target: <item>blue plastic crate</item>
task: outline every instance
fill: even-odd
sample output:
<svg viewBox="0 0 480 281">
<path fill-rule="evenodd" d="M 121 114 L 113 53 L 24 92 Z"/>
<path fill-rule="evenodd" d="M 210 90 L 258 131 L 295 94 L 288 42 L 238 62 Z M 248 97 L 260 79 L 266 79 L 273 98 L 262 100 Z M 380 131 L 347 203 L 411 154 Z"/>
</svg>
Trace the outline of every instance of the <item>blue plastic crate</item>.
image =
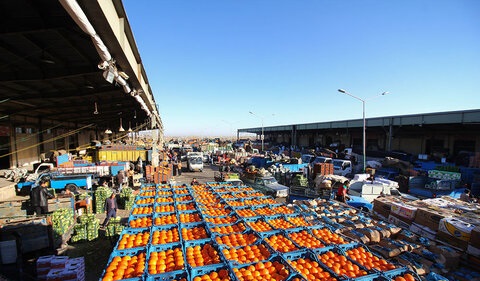
<svg viewBox="0 0 480 281">
<path fill-rule="evenodd" d="M 234 260 L 233 259 L 229 260 L 226 257 L 223 251 L 225 250 L 229 250 L 233 248 L 237 249 L 235 250 L 243 249 L 246 247 L 253 247 L 251 246 L 263 247 L 267 250 L 268 254 L 268 256 L 267 256 L 262 259 L 261 260 L 259 256 L 255 256 L 261 261 L 266 261 L 271 257 L 278 254 L 266 243 L 266 242 L 261 239 L 257 239 L 257 241 L 248 245 L 235 247 L 229 247 L 225 245 L 219 245 L 219 249 L 220 249 L 222 253 L 222 257 L 224 258 L 226 262 L 228 262 L 230 266 L 238 266 L 246 264 L 254 264 L 257 262 L 244 263 L 240 261 Z"/>
<path fill-rule="evenodd" d="M 137 195 L 135 199 L 134 204 L 147 204 L 154 203 L 155 201 L 155 196 L 149 196 L 143 197 L 145 196 L 139 196 Z"/>
<path fill-rule="evenodd" d="M 394 280 L 396 276 L 402 276 L 408 273 L 412 275 L 414 277 L 415 281 L 419 281 L 423 280 L 418 276 L 418 274 L 412 271 L 407 267 L 403 267 L 392 270 L 383 272 L 380 273 L 380 274 L 383 280 L 390 281 Z"/>
<path fill-rule="evenodd" d="M 177 216 L 180 224 L 184 224 L 197 223 L 195 222 L 182 222 L 181 219 L 181 215 L 184 214 L 198 214 L 200 218 L 200 219 L 199 223 L 204 222 L 203 216 L 200 211 L 196 210 L 188 210 L 186 211 L 177 211 Z"/>
<path fill-rule="evenodd" d="M 278 254 L 283 254 L 283 252 L 273 248 L 266 240 L 266 239 L 276 235 L 284 236 L 287 240 L 291 241 L 293 245 L 297 248 L 291 251 L 298 251 L 302 250 L 302 247 L 298 246 L 295 242 L 292 241 L 284 231 L 280 230 L 274 230 L 276 231 L 272 231 L 259 233 L 258 234 L 266 243 L 269 248 L 273 251 Z"/>
<path fill-rule="evenodd" d="M 170 212 L 166 213 L 155 213 L 153 216 L 153 226 L 162 226 L 173 225 L 177 225 L 179 224 L 179 220 L 176 212 Z M 176 220 L 176 221 L 169 224 L 159 224 L 159 225 L 155 223 L 155 221 L 157 218 L 161 218 L 166 217 L 168 216 L 173 216 Z"/>
<path fill-rule="evenodd" d="M 294 270 L 292 268 L 288 263 L 282 256 L 274 254 L 268 260 L 268 261 L 273 262 L 278 262 L 285 266 L 285 269 L 287 269 L 289 273 L 289 276 L 284 280 L 286 281 L 291 280 L 296 277 L 299 277 L 298 273 Z M 234 268 L 235 269 L 241 270 L 242 268 L 246 268 L 253 264 L 243 264 L 245 265 L 231 266 L 232 272 Z M 233 279 L 239 281 L 240 279 L 233 272 L 232 275 L 234 275 L 235 279 Z"/>
<path fill-rule="evenodd" d="M 133 220 L 134 220 L 145 217 L 152 217 L 152 214 L 139 214 L 135 215 L 130 215 L 128 218 L 128 223 L 129 223 Z"/>
<path fill-rule="evenodd" d="M 373 274 L 378 273 L 377 271 L 373 270 L 369 270 L 357 262 L 351 259 L 345 254 L 343 250 L 336 246 L 329 246 L 325 248 L 323 248 L 313 249 L 312 251 L 316 256 L 318 260 L 319 264 L 321 262 L 321 258 L 319 256 L 326 253 L 326 252 L 331 251 L 346 258 L 346 260 L 357 266 L 363 271 L 364 271 L 368 274 L 365 275 L 369 275 Z M 341 279 L 348 279 L 347 275 L 346 277 L 341 277 Z"/>
<path fill-rule="evenodd" d="M 232 272 L 229 267 L 225 264 L 215 264 L 217 265 L 212 265 L 204 266 L 193 268 L 190 271 L 190 277 L 192 281 L 195 277 L 200 277 L 204 275 L 209 274 L 213 272 L 217 272 L 217 273 L 221 270 L 226 270 L 231 280 L 235 280 Z"/>
<path fill-rule="evenodd" d="M 190 200 L 192 201 L 187 201 L 175 202 L 175 207 L 178 211 L 178 206 L 181 205 L 190 205 L 194 207 L 196 211 L 197 210 L 199 209 L 195 200 Z M 185 211 L 189 211 L 187 210 L 182 210 Z"/>
<path fill-rule="evenodd" d="M 329 245 L 322 240 L 318 238 L 314 235 L 307 229 L 303 227 L 300 227 L 298 228 L 284 230 L 284 232 L 289 239 L 296 245 L 301 249 L 317 249 L 315 248 L 308 248 L 298 243 L 293 239 L 292 240 L 291 235 L 294 233 L 298 233 L 302 231 L 306 231 L 309 234 L 316 240 L 323 245 L 318 248 L 323 248 Z"/>
<path fill-rule="evenodd" d="M 241 220 L 240 220 L 236 222 L 238 223 L 231 224 L 213 225 L 208 225 L 208 229 L 212 235 L 221 235 L 221 233 L 214 231 L 214 228 L 219 228 L 223 227 L 232 226 L 232 227 L 236 225 L 240 227 L 243 225 L 245 229 L 246 230 L 238 231 L 231 231 L 228 233 L 244 233 L 250 230 L 250 228 Z"/>
<path fill-rule="evenodd" d="M 309 259 L 318 263 L 319 267 L 323 271 L 328 272 L 332 277 L 336 274 L 329 268 L 325 265 L 320 262 L 318 262 L 318 260 L 314 253 L 310 251 L 306 250 L 300 250 L 302 251 L 291 252 L 282 254 L 282 256 L 289 264 L 293 269 L 297 273 L 304 278 L 307 278 L 302 273 L 296 270 L 290 262 L 292 261 L 296 261 L 301 258 L 304 259 Z"/>
<path fill-rule="evenodd" d="M 353 239 L 346 236 L 340 233 L 335 233 L 330 227 L 321 225 L 323 226 L 321 227 L 313 226 L 305 227 L 312 235 L 321 241 L 326 245 L 341 245 L 343 244 L 332 243 L 328 242 L 314 234 L 315 229 L 316 230 L 320 230 L 325 229 L 329 231 L 333 234 L 339 236 L 344 240 L 345 244 L 353 243 Z"/>
<path fill-rule="evenodd" d="M 158 189 L 157 188 L 155 197 L 164 196 L 173 196 L 173 190 L 171 189 L 165 188 L 161 188 L 163 189 Z"/>
<path fill-rule="evenodd" d="M 183 249 L 186 256 L 188 249 L 188 248 L 192 248 L 197 246 L 201 246 L 202 250 L 205 245 L 209 244 L 216 250 L 219 257 L 219 263 L 216 264 L 226 265 L 226 262 L 221 253 L 220 249 L 213 239 L 209 238 L 208 239 L 194 240 L 184 241 L 183 244 Z M 189 270 L 190 269 L 198 267 L 197 266 L 193 266 L 189 264 L 188 265 Z"/>
<path fill-rule="evenodd" d="M 305 227 L 310 226 L 315 224 L 311 221 L 308 221 L 306 217 L 304 215 L 300 214 L 285 214 L 284 216 L 286 219 L 288 221 L 295 225 L 297 227 Z M 303 219 L 304 222 L 305 220 L 306 225 L 297 225 L 297 224 L 292 222 L 291 219 L 293 218 L 299 218 Z"/>
<path fill-rule="evenodd" d="M 152 226 L 150 232 L 150 238 L 149 245 L 153 246 L 162 245 L 166 245 L 175 243 L 179 243 L 182 241 L 181 238 L 180 230 L 178 225 L 169 225 L 165 226 Z M 153 244 L 153 240 L 154 232 L 158 231 L 162 231 L 163 230 L 168 231 L 172 230 L 177 232 L 178 234 L 179 239 L 180 240 L 169 243 L 163 244 Z"/>
<path fill-rule="evenodd" d="M 118 249 L 119 242 L 121 241 L 124 235 L 136 235 L 140 233 L 150 233 L 150 228 L 148 227 L 144 228 L 124 228 L 121 232 L 119 236 L 119 238 L 115 247 L 115 249 Z M 142 246 L 140 247 L 146 247 L 146 245 Z"/>
<path fill-rule="evenodd" d="M 259 205 L 256 205 L 251 207 L 252 210 L 260 216 L 269 216 L 282 215 L 277 213 L 270 209 L 272 208 L 267 204 L 263 204 Z M 259 213 L 259 209 L 265 209 L 270 211 L 272 213 L 268 214 L 264 214 L 260 212 Z"/>
<path fill-rule="evenodd" d="M 190 195 L 191 197 L 192 193 L 191 189 L 187 188 L 174 188 L 173 191 L 174 197 L 179 197 L 189 195 Z"/>
<path fill-rule="evenodd" d="M 174 243 L 172 244 L 159 245 L 153 246 L 149 246 L 147 249 L 146 266 L 145 271 L 149 276 L 154 277 L 158 277 L 172 275 L 170 274 L 175 273 L 178 271 L 183 271 L 183 272 L 187 271 L 187 266 L 185 251 L 184 250 L 181 243 Z M 182 252 L 184 267 L 184 268 L 169 272 L 156 274 L 149 274 L 149 270 L 148 266 L 151 255 L 154 252 L 160 252 L 169 250 L 173 250 L 176 249 L 180 249 Z M 164 280 L 169 280 L 167 279 L 163 279 Z M 158 280 L 162 280 L 162 279 L 158 279 Z"/>
<path fill-rule="evenodd" d="M 158 214 L 161 213 L 166 213 L 175 212 L 176 210 L 175 204 L 173 203 L 155 203 L 154 206 L 154 213 Z M 167 209 L 166 210 L 166 206 L 172 206 Z"/>
<path fill-rule="evenodd" d="M 169 272 L 161 274 L 151 275 L 147 273 L 146 272 L 144 280 L 147 281 L 163 281 L 180 280 L 184 278 L 189 281 L 189 276 L 188 271 L 184 270 L 182 271 L 177 271 Z"/>
<path fill-rule="evenodd" d="M 154 209 L 153 206 L 155 205 L 152 203 L 150 204 L 135 204 L 132 206 L 130 214 L 133 215 L 143 215 L 138 213 L 137 214 L 133 214 L 134 210 L 140 208 L 146 208 L 150 207 L 152 208 L 152 212 L 146 215 L 151 215 L 153 213 Z"/>
<path fill-rule="evenodd" d="M 155 204 L 174 204 L 175 202 L 175 200 L 173 196 L 171 195 L 159 195 L 155 197 Z"/>
<path fill-rule="evenodd" d="M 207 237 L 193 240 L 186 240 L 181 234 L 181 237 L 182 241 L 186 242 L 191 241 L 207 239 L 210 239 L 212 236 L 210 231 L 206 224 L 203 222 L 195 222 L 197 223 L 180 224 L 180 234 L 182 231 L 182 229 L 192 229 L 198 227 L 204 228 L 206 232 Z"/>
<path fill-rule="evenodd" d="M 348 244 L 338 245 L 338 248 L 346 254 L 347 251 L 355 248 L 359 248 L 361 247 L 365 249 L 365 251 L 369 252 L 370 253 L 376 257 L 380 259 L 386 260 L 386 259 L 379 255 L 370 251 L 370 250 L 365 244 L 359 243 L 352 243 Z M 364 268 L 366 267 L 361 264 L 361 263 L 357 261 L 353 261 L 353 260 L 347 257 L 350 261 L 351 260 L 358 265 Z M 392 264 L 396 267 L 401 267 L 392 262 L 389 261 L 387 261 Z M 375 271 L 380 271 L 376 269 L 372 269 L 367 271 L 370 271 L 368 272 Z"/>
<path fill-rule="evenodd" d="M 236 215 L 232 208 L 228 206 L 220 210 L 223 212 L 219 214 L 221 215 L 216 215 L 212 210 L 208 210 L 204 208 L 200 208 L 200 211 L 205 218 L 209 218 L 222 217 Z M 215 210 L 216 211 L 219 209 Z"/>
<path fill-rule="evenodd" d="M 252 228 L 252 231 L 253 229 L 249 224 L 249 223 L 254 222 L 262 221 L 266 223 L 271 229 L 266 231 L 274 231 L 274 229 L 267 223 L 264 218 L 259 216 L 257 217 L 246 217 L 242 218 L 242 221 L 244 221 L 248 227 Z M 263 233 L 263 232 L 255 230 L 257 233 Z"/>
<path fill-rule="evenodd" d="M 218 241 L 218 239 L 223 239 L 221 238 L 237 233 L 222 234 L 218 234 L 216 233 L 212 235 L 212 239 L 220 246 L 225 247 L 230 247 Z M 256 241 L 252 242 L 252 244 L 262 240 L 262 239 L 255 231 L 251 230 L 248 230 L 243 233 L 240 234 L 245 235 L 253 235 L 256 239 Z M 249 244 L 247 245 L 242 245 L 238 247 L 241 247 L 251 245 Z M 237 246 L 236 248 L 238 248 Z"/>
<path fill-rule="evenodd" d="M 128 256 L 132 257 L 142 253 L 146 254 L 146 248 L 144 247 L 142 248 L 129 249 L 121 250 L 116 250 L 114 249 L 110 255 L 110 256 L 105 268 L 102 273 L 101 276 L 100 280 L 104 277 L 106 272 L 106 268 L 110 265 L 114 257 L 119 256 L 119 257 Z M 136 277 L 128 279 L 121 279 L 124 280 L 143 280 L 143 276 L 138 276 L 140 277 Z"/>
<path fill-rule="evenodd" d="M 214 217 L 216 216 L 211 216 L 203 214 L 203 217 L 205 222 L 209 227 L 212 226 L 224 224 L 232 224 L 237 223 L 241 219 L 234 213 L 227 216 L 220 216 Z M 226 223 L 215 223 L 215 221 L 212 221 L 216 218 L 225 219 L 231 219 L 234 221 L 230 221 Z"/>
<path fill-rule="evenodd" d="M 266 222 L 270 225 L 271 225 L 273 229 L 280 230 L 285 230 L 282 228 L 278 228 L 273 225 L 271 221 L 281 219 L 286 221 L 292 226 L 289 228 L 285 228 L 288 229 L 293 229 L 298 227 L 294 224 L 288 221 L 287 220 L 284 215 L 274 215 L 272 216 L 262 216 L 264 217 Z"/>
</svg>

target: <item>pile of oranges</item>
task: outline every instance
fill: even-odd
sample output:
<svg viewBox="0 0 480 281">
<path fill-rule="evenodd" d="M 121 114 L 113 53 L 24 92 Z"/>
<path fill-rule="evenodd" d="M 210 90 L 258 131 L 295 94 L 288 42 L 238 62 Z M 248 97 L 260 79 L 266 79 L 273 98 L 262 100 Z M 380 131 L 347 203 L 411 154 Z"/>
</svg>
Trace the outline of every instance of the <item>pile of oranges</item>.
<svg viewBox="0 0 480 281">
<path fill-rule="evenodd" d="M 143 198 L 136 201 L 135 204 L 140 205 L 149 204 L 153 204 L 155 200 L 154 197 L 149 197 L 147 198 Z"/>
<path fill-rule="evenodd" d="M 272 208 L 273 211 L 277 214 L 292 214 L 295 212 L 286 206 L 282 205 L 282 206 Z"/>
<path fill-rule="evenodd" d="M 177 270 L 181 270 L 185 268 L 184 257 L 181 248 L 177 247 L 178 248 L 171 249 L 164 251 L 155 251 L 151 252 L 148 262 L 148 273 L 154 275 Z"/>
<path fill-rule="evenodd" d="M 285 229 L 294 228 L 295 226 L 289 222 L 282 218 L 279 218 L 275 219 L 267 220 L 267 224 L 268 223 L 275 229 Z"/>
<path fill-rule="evenodd" d="M 156 192 L 154 191 L 145 191 L 141 193 L 140 192 L 140 196 L 145 197 L 151 197 L 155 196 Z"/>
<path fill-rule="evenodd" d="M 217 226 L 210 228 L 211 231 L 215 233 L 224 234 L 237 233 L 245 231 L 246 229 L 245 225 L 242 223 L 238 223 L 236 224 L 224 226 Z"/>
<path fill-rule="evenodd" d="M 243 201 L 239 200 L 229 200 L 231 201 L 227 201 L 227 203 L 229 206 L 236 207 L 244 206 L 244 205 Z"/>
<path fill-rule="evenodd" d="M 239 219 L 235 216 L 226 216 L 224 217 L 219 217 L 205 218 L 205 221 L 214 224 L 229 224 L 234 223 Z"/>
<path fill-rule="evenodd" d="M 233 272 L 240 281 L 265 280 L 270 280 L 281 281 L 286 280 L 289 276 L 289 271 L 284 265 L 277 261 L 272 262 L 268 261 L 266 262 L 259 262 L 254 265 L 252 265 L 240 268 L 233 268 Z M 296 279 L 292 279 L 292 281 L 298 281 Z"/>
<path fill-rule="evenodd" d="M 224 199 L 234 199 L 235 197 L 233 195 L 229 194 L 221 194 L 220 197 Z"/>
<path fill-rule="evenodd" d="M 329 272 L 322 269 L 317 262 L 312 260 L 308 258 L 303 259 L 302 257 L 297 260 L 293 261 L 289 261 L 293 268 L 299 272 L 309 281 L 321 280 L 330 281 L 334 281 L 336 280 Z"/>
<path fill-rule="evenodd" d="M 157 197 L 157 199 L 155 201 L 158 203 L 173 203 L 174 201 L 175 200 L 171 197 Z"/>
<path fill-rule="evenodd" d="M 255 210 L 256 213 L 260 215 L 272 215 L 276 214 L 271 208 L 267 207 L 262 207 L 264 208 L 259 208 Z"/>
<path fill-rule="evenodd" d="M 152 226 L 152 218 L 149 216 L 144 216 L 130 221 L 129 225 L 133 228 L 141 228 L 148 227 Z"/>
<path fill-rule="evenodd" d="M 395 281 L 416 281 L 415 277 L 412 274 L 408 273 L 404 273 L 406 274 L 396 276 L 393 278 L 391 278 Z"/>
<path fill-rule="evenodd" d="M 174 194 L 170 191 L 163 191 L 159 190 L 161 191 L 157 191 L 157 195 L 162 196 L 170 196 Z"/>
<path fill-rule="evenodd" d="M 249 206 L 255 206 L 263 204 L 262 202 L 256 199 L 245 199 L 244 201 L 244 205 Z"/>
<path fill-rule="evenodd" d="M 307 231 L 303 230 L 299 232 L 293 232 L 288 234 L 289 238 L 290 238 L 296 243 L 300 246 L 303 247 L 310 249 L 319 248 L 325 247 L 325 245 L 319 240 L 312 235 Z"/>
<path fill-rule="evenodd" d="M 241 264 L 253 263 L 257 263 L 261 261 L 266 260 L 272 255 L 268 250 L 262 243 L 258 245 L 253 245 L 249 246 L 249 245 L 239 248 L 238 249 L 233 247 L 227 249 L 223 249 L 222 252 L 226 259 L 236 261 Z"/>
<path fill-rule="evenodd" d="M 144 207 L 137 207 L 132 210 L 132 215 L 143 214 L 151 214 L 153 211 L 153 207 L 151 206 L 146 206 Z"/>
<path fill-rule="evenodd" d="M 239 216 L 246 217 L 254 217 L 258 215 L 252 210 L 250 209 L 240 209 L 236 210 L 236 211 Z"/>
<path fill-rule="evenodd" d="M 197 212 L 193 212 L 195 213 L 185 213 L 179 214 L 180 222 L 182 223 L 186 223 L 201 222 L 202 220 L 199 213 Z"/>
<path fill-rule="evenodd" d="M 194 199 L 189 195 L 185 195 L 187 196 L 181 196 L 176 198 L 176 199 L 177 202 L 190 201 Z"/>
<path fill-rule="evenodd" d="M 220 236 L 215 237 L 215 239 L 218 244 L 222 244 L 229 247 L 233 247 L 246 246 L 255 243 L 257 240 L 257 236 L 252 233 L 243 234 L 239 233 L 233 233 L 228 235 Z"/>
<path fill-rule="evenodd" d="M 208 238 L 208 235 L 205 228 L 202 226 L 197 226 L 199 227 L 187 228 L 182 228 L 181 230 L 182 238 L 185 240 L 196 240 Z"/>
<path fill-rule="evenodd" d="M 160 225 L 166 225 L 177 224 L 178 222 L 176 215 L 177 214 L 166 214 L 168 215 L 164 215 L 155 217 L 154 221 L 155 225 L 159 226 Z"/>
<path fill-rule="evenodd" d="M 157 205 L 155 208 L 155 212 L 160 213 L 168 213 L 176 211 L 173 204 L 167 204 L 165 205 Z"/>
<path fill-rule="evenodd" d="M 149 241 L 150 236 L 150 232 L 146 231 L 144 232 L 140 232 L 136 234 L 129 234 L 127 233 L 123 234 L 121 238 L 118 243 L 118 250 L 121 250 L 131 248 L 142 247 L 146 246 Z"/>
<path fill-rule="evenodd" d="M 145 262 L 146 258 L 144 252 L 142 252 L 137 255 L 131 256 L 115 256 L 105 270 L 105 274 L 101 281 L 107 281 L 118 280 L 142 276 L 145 269 Z"/>
<path fill-rule="evenodd" d="M 303 217 L 299 216 L 294 216 L 296 217 L 289 217 L 288 220 L 290 222 L 297 226 L 309 226 L 313 225 L 311 223 L 306 221 Z"/>
<path fill-rule="evenodd" d="M 217 264 L 221 263 L 220 257 L 216 249 L 211 245 L 211 244 L 207 243 L 202 246 L 198 245 L 192 247 L 192 246 L 186 248 L 186 256 L 188 264 L 193 267 L 203 266 L 213 264 Z"/>
<path fill-rule="evenodd" d="M 277 234 L 269 237 L 264 238 L 264 239 L 271 247 L 277 251 L 284 253 L 290 252 L 298 250 L 297 246 L 290 240 L 288 238 L 281 234 Z"/>
<path fill-rule="evenodd" d="M 192 281 L 229 281 L 231 280 L 227 270 L 225 269 L 221 269 L 217 271 L 213 271 L 208 274 L 205 274 L 201 276 L 197 276 L 192 279 Z"/>
<path fill-rule="evenodd" d="M 169 229 L 155 230 L 152 235 L 152 245 L 164 244 L 178 242 L 180 241 L 179 236 L 178 229 L 176 227 Z"/>
<path fill-rule="evenodd" d="M 332 251 L 329 251 L 318 256 L 320 261 L 332 270 L 335 274 L 340 275 L 346 275 L 347 277 L 354 278 L 362 276 L 367 275 L 367 272 L 355 264 L 350 261 L 344 256 Z"/>
<path fill-rule="evenodd" d="M 179 211 L 196 210 L 195 204 L 193 203 L 190 203 L 186 204 L 178 204 L 177 206 L 177 210 Z"/>
<path fill-rule="evenodd" d="M 215 216 L 217 217 L 222 216 L 226 216 L 230 215 L 231 211 L 227 209 L 212 209 L 208 208 L 210 209 L 202 209 L 201 212 L 209 216 Z"/>
<path fill-rule="evenodd" d="M 173 192 L 175 192 L 175 194 L 189 194 L 189 193 L 188 189 L 177 189 Z"/>
<path fill-rule="evenodd" d="M 384 259 L 376 256 L 362 247 L 357 247 L 359 248 L 354 248 L 346 251 L 346 255 L 353 260 L 357 262 L 363 266 L 368 270 L 375 268 L 380 271 L 386 271 L 390 270 L 395 269 L 395 266 Z"/>
<path fill-rule="evenodd" d="M 344 240 L 344 238 L 339 235 L 335 233 L 333 233 L 327 228 L 323 228 L 321 229 L 313 229 L 311 230 L 314 236 L 315 236 L 323 241 L 328 244 L 344 244 L 348 243 Z"/>
<path fill-rule="evenodd" d="M 267 223 L 264 221 L 259 219 L 259 220 L 252 222 L 247 222 L 248 225 L 254 230 L 258 232 L 264 232 L 273 230 L 271 226 Z"/>
</svg>

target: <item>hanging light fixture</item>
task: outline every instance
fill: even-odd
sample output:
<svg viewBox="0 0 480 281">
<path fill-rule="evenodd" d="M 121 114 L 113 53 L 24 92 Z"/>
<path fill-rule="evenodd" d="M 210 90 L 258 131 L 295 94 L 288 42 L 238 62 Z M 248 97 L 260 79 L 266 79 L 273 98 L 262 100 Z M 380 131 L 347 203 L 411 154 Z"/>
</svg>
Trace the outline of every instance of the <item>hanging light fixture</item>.
<svg viewBox="0 0 480 281">
<path fill-rule="evenodd" d="M 112 134 L 113 132 L 109 129 L 107 128 L 104 133 L 107 134 Z"/>
<path fill-rule="evenodd" d="M 132 132 L 133 131 L 131 127 L 131 123 L 129 120 L 129 127 L 128 132 Z"/>
<path fill-rule="evenodd" d="M 95 102 L 94 105 L 94 110 L 93 114 L 96 115 L 100 114 L 99 113 L 98 111 L 97 102 Z"/>
<path fill-rule="evenodd" d="M 124 132 L 125 130 L 122 125 L 122 119 L 120 116 L 120 126 L 118 131 L 120 132 Z"/>
</svg>

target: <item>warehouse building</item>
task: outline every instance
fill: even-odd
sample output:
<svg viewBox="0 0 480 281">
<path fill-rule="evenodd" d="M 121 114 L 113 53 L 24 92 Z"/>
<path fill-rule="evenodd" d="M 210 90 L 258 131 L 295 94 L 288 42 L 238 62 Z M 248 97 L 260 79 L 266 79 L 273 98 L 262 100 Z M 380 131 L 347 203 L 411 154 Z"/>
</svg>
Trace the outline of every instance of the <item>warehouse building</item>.
<svg viewBox="0 0 480 281">
<path fill-rule="evenodd" d="M 473 110 L 442 112 L 369 118 L 365 120 L 367 151 L 389 151 L 398 150 L 413 154 L 439 155 L 445 157 L 454 158 L 464 153 L 469 154 L 472 162 L 467 165 L 476 167 L 480 165 L 478 154 L 480 153 L 480 109 Z M 314 147 L 319 146 L 328 147 L 334 144 L 340 144 L 349 147 L 362 147 L 363 133 L 363 119 L 348 120 L 264 127 L 265 142 L 282 143 L 299 147 Z M 255 133 L 260 139 L 262 127 L 239 129 L 237 133 Z"/>
<path fill-rule="evenodd" d="M 147 129 L 157 129 L 163 137 L 163 126 L 151 88 L 122 3 L 118 0 L 100 1 L 42 0 L 6 0 L 0 2 L 0 9 L 3 13 L 0 19 L 0 169 L 29 165 L 39 160 L 39 155 L 55 150 L 69 150 L 88 143 L 93 140 L 122 139 L 127 133 Z"/>
</svg>

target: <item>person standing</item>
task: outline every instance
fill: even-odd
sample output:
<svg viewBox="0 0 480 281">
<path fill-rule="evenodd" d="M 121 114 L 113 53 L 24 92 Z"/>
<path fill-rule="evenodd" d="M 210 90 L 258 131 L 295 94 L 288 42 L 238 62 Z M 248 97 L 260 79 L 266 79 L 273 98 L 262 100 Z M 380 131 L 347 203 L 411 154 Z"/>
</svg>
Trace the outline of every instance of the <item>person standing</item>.
<svg viewBox="0 0 480 281">
<path fill-rule="evenodd" d="M 105 228 L 107 226 L 110 219 L 111 218 L 116 217 L 117 205 L 116 196 L 115 192 L 111 192 L 113 193 L 106 199 L 105 206 L 106 217 L 104 221 L 101 226 L 103 228 Z"/>
<path fill-rule="evenodd" d="M 54 194 L 53 196 L 48 190 L 48 180 L 46 179 L 41 179 L 39 183 L 39 186 L 36 187 L 31 190 L 30 199 L 31 197 L 31 203 L 35 210 L 36 215 L 47 214 L 48 212 L 48 199 L 50 198 L 54 198 Z"/>
<path fill-rule="evenodd" d="M 173 176 L 177 176 L 178 170 L 178 160 L 176 152 L 172 158 L 173 168 Z"/>
<path fill-rule="evenodd" d="M 349 181 L 345 181 L 340 188 L 338 188 L 335 199 L 338 201 L 345 203 L 347 199 L 349 199 L 348 195 L 347 195 L 349 183 Z"/>
<path fill-rule="evenodd" d="M 119 187 L 118 192 L 122 192 L 121 191 L 123 187 L 123 184 L 125 180 L 125 174 L 124 170 L 119 170 L 121 171 L 118 171 L 116 178 L 117 183 Z"/>
</svg>

